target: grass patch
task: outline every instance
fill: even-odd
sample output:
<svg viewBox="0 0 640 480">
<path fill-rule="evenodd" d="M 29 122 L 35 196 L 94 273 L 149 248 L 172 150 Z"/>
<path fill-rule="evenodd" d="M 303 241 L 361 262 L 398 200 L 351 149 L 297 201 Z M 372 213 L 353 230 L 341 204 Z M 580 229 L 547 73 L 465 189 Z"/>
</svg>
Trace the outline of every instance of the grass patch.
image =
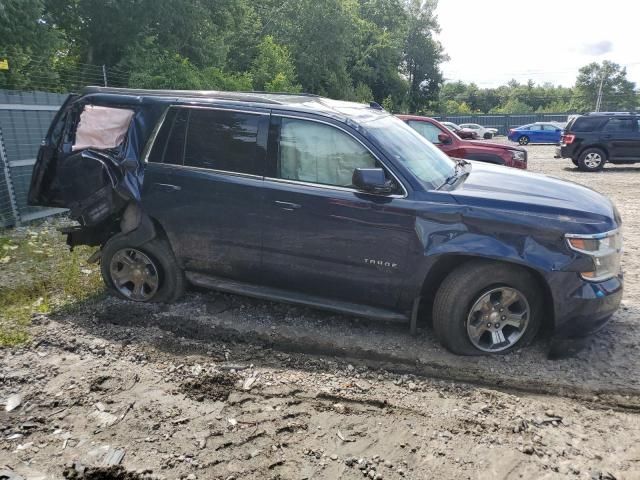
<svg viewBox="0 0 640 480">
<path fill-rule="evenodd" d="M 46 223 L 41 226 L 11 230 L 0 233 L 0 346 L 10 346 L 23 343 L 29 340 L 28 329 L 33 314 L 49 313 L 78 304 L 102 292 L 103 288 L 98 266 L 86 264 L 86 260 L 94 250 L 87 247 L 77 248 L 71 253 L 66 245 L 64 237 L 57 231 L 54 224 Z"/>
</svg>

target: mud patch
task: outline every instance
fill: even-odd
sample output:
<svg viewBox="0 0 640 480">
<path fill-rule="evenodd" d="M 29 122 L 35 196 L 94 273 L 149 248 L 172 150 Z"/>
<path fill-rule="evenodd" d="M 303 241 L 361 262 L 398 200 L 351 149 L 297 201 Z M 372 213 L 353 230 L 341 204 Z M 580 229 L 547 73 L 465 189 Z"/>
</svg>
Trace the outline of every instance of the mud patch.
<svg viewBox="0 0 640 480">
<path fill-rule="evenodd" d="M 229 373 L 218 373 L 202 375 L 194 379 L 190 379 L 182 383 L 182 390 L 186 396 L 197 401 L 211 400 L 216 401 L 226 401 L 233 390 L 239 378 L 237 375 Z"/>
<path fill-rule="evenodd" d="M 119 465 L 106 467 L 86 467 L 75 465 L 75 466 L 66 468 L 63 472 L 63 478 L 70 480 L 148 480 L 155 477 L 149 475 L 128 471 L 123 467 Z"/>
</svg>

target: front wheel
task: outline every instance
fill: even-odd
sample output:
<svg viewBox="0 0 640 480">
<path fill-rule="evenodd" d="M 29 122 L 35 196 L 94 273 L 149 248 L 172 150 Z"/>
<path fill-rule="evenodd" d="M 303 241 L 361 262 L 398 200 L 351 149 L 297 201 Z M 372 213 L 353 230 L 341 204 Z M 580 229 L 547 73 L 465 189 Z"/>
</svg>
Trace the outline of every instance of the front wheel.
<svg viewBox="0 0 640 480">
<path fill-rule="evenodd" d="M 111 238 L 102 249 L 101 262 L 101 273 L 106 286 L 114 293 L 121 298 L 139 302 L 164 302 L 169 303 L 178 299 L 184 291 L 185 285 L 184 273 L 178 265 L 172 250 L 167 241 L 159 238 L 155 238 L 141 245 L 132 245 L 126 235 L 118 234 Z"/>
<path fill-rule="evenodd" d="M 484 134 L 483 138 L 486 139 L 491 139 L 493 136 L 493 134 L 489 132 L 488 132 Z"/>
<path fill-rule="evenodd" d="M 528 136 L 522 136 L 518 139 L 518 143 L 521 145 L 525 145 L 529 144 L 530 140 Z"/>
<path fill-rule="evenodd" d="M 467 263 L 456 269 L 447 276 L 436 294 L 433 309 L 433 324 L 435 333 L 442 345 L 452 352 L 460 355 L 503 354 L 530 343 L 538 332 L 541 323 L 542 297 L 536 280 L 528 271 L 519 267 L 501 263 L 479 260 Z"/>
<path fill-rule="evenodd" d="M 578 159 L 578 168 L 583 171 L 588 171 L 592 172 L 602 170 L 606 161 L 606 157 L 605 153 L 601 150 L 596 148 L 590 148 L 582 152 Z"/>
</svg>

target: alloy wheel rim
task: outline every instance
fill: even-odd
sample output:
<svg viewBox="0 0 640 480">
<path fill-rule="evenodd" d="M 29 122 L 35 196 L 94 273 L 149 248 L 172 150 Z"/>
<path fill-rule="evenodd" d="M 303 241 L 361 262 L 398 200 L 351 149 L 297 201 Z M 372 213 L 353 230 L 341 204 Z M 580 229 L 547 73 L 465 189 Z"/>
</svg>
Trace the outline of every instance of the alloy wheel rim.
<svg viewBox="0 0 640 480">
<path fill-rule="evenodd" d="M 586 155 L 584 161 L 585 165 L 589 168 L 595 168 L 599 167 L 602 161 L 602 159 L 601 155 L 597 153 L 591 152 Z"/>
<path fill-rule="evenodd" d="M 113 256 L 110 263 L 110 273 L 113 283 L 117 290 L 127 298 L 134 301 L 147 301 L 153 297 L 157 291 L 159 286 L 159 280 L 158 269 L 152 260 L 145 253 L 133 248 L 127 248 L 117 251 Z"/>
<path fill-rule="evenodd" d="M 531 314 L 530 307 L 526 298 L 519 290 L 504 286 L 491 289 L 480 295 L 473 305 L 469 313 L 466 324 L 468 337 L 472 344 L 481 351 L 494 353 L 503 351 L 515 345 L 524 335 L 528 328 Z"/>
<path fill-rule="evenodd" d="M 528 141 L 525 137 L 521 137 L 519 142 L 520 144 L 525 145 L 529 142 Z"/>
</svg>

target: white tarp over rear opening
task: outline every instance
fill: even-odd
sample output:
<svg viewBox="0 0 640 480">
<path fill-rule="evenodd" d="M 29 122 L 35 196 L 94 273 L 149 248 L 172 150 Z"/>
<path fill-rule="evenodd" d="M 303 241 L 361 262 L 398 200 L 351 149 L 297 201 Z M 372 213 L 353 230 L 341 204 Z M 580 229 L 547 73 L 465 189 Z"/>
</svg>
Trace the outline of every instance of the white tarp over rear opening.
<svg viewBox="0 0 640 480">
<path fill-rule="evenodd" d="M 80 116 L 80 120 L 76 130 L 76 138 L 72 150 L 75 151 L 88 148 L 101 149 L 107 149 L 116 147 L 123 142 L 131 121 L 134 114 L 133 110 L 90 105 L 86 105 Z"/>
</svg>

